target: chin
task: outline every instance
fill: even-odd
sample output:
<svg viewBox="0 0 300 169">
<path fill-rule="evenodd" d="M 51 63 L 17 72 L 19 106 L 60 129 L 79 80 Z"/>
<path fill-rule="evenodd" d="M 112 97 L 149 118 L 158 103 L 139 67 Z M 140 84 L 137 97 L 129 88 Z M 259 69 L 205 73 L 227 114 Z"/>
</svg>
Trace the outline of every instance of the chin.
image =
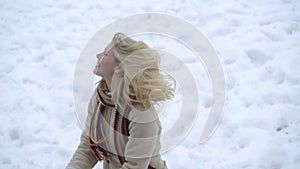
<svg viewBox="0 0 300 169">
<path fill-rule="evenodd" d="M 93 72 L 95 75 L 100 76 L 102 76 L 97 72 Z"/>
<path fill-rule="evenodd" d="M 94 74 L 99 76 L 99 72 L 97 70 L 93 70 L 93 74 Z"/>
<path fill-rule="evenodd" d="M 101 73 L 96 71 L 93 71 L 94 74 L 98 76 L 102 77 Z"/>
<path fill-rule="evenodd" d="M 95 66 L 93 70 L 93 74 L 97 75 L 101 72 L 99 72 L 99 67 L 97 66 Z"/>
</svg>

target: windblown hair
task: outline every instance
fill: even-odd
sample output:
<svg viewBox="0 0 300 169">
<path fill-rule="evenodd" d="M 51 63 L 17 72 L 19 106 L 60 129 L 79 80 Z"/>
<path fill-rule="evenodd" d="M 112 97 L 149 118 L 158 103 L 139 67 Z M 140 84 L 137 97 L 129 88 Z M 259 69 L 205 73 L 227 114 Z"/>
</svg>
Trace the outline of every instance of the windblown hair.
<svg viewBox="0 0 300 169">
<path fill-rule="evenodd" d="M 152 107 L 155 102 L 168 100 L 174 97 L 175 83 L 176 85 L 174 78 L 166 73 L 159 69 L 160 60 L 158 51 L 150 47 L 142 41 L 136 41 L 128 37 L 121 33 L 118 33 L 114 35 L 112 42 L 114 46 L 112 47 L 112 51 L 115 57 L 115 59 L 119 61 L 120 65 L 116 68 L 112 80 L 112 99 L 117 105 L 122 107 L 126 104 L 130 104 L 134 105 L 138 104 L 142 104 L 144 109 L 148 109 Z"/>
</svg>

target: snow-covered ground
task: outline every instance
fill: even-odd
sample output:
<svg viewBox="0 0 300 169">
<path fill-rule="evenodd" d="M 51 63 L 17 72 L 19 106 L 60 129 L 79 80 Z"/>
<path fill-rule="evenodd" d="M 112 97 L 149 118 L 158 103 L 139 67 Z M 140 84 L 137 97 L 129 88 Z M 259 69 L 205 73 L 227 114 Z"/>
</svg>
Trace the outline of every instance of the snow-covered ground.
<svg viewBox="0 0 300 169">
<path fill-rule="evenodd" d="M 0 91 L 1 95 L 0 102 L 0 169 L 16 169 L 20 168 L 37 169 L 43 168 L 50 169 L 64 168 L 78 144 L 81 129 L 79 128 L 74 109 L 72 85 L 76 63 L 82 49 L 87 42 L 98 30 L 117 19 L 139 13 L 152 12 L 159 12 L 175 16 L 185 20 L 195 26 L 207 36 L 216 49 L 223 67 L 226 80 L 226 104 L 222 119 L 217 130 L 209 141 L 204 144 L 199 144 L 202 122 L 205 113 L 199 113 L 199 119 L 190 133 L 185 140 L 163 155 L 171 169 L 297 169 L 300 165 L 300 101 L 299 97 L 300 93 L 300 49 L 299 45 L 300 35 L 300 0 L 254 0 L 250 1 L 242 0 L 217 0 L 207 1 L 203 0 L 179 1 L 172 0 L 164 1 L 119 1 L 115 0 L 99 1 L 48 0 L 42 1 L 0 0 Z M 204 98 L 211 98 L 209 91 L 211 85 L 204 79 L 207 75 L 201 73 L 197 75 L 199 84 L 198 88 L 202 91 L 200 109 L 207 112 L 211 105 L 210 100 Z M 174 118 L 169 119 L 164 118 L 163 124 L 173 123 Z M 96 168 L 101 168 L 100 163 Z"/>
</svg>

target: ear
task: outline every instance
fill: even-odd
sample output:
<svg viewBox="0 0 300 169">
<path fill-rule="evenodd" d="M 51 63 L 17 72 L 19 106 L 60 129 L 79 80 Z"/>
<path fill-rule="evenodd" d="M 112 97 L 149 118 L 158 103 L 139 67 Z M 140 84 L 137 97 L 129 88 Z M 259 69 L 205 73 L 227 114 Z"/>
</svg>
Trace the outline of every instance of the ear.
<svg viewBox="0 0 300 169">
<path fill-rule="evenodd" d="M 124 71 L 122 67 L 121 68 L 121 64 L 120 64 L 114 68 L 115 72 L 116 75 L 120 77 L 123 77 L 124 75 Z"/>
</svg>

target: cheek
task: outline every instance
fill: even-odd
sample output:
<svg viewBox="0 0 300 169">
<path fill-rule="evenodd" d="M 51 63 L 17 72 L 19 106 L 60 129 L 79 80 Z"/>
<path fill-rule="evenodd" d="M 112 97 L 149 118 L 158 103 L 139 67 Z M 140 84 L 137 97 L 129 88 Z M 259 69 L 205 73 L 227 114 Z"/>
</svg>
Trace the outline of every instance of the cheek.
<svg viewBox="0 0 300 169">
<path fill-rule="evenodd" d="M 101 68 L 104 73 L 105 71 L 105 74 L 112 75 L 113 74 L 115 69 L 115 65 L 110 62 L 105 62 L 107 63 L 103 63 L 100 68 Z"/>
</svg>

